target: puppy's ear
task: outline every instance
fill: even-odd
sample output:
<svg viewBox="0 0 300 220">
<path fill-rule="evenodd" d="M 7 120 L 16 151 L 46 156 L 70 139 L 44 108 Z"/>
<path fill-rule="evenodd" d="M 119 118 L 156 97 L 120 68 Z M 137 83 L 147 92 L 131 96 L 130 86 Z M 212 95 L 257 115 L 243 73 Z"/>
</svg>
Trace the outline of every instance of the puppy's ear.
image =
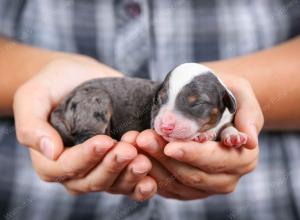
<svg viewBox="0 0 300 220">
<path fill-rule="evenodd" d="M 236 100 L 232 93 L 229 89 L 225 87 L 224 90 L 225 88 L 224 92 L 223 101 L 225 105 L 229 110 L 229 112 L 233 114 L 234 113 L 235 113 L 237 109 L 237 105 Z"/>
<path fill-rule="evenodd" d="M 225 106 L 226 107 L 227 107 L 230 113 L 234 114 L 236 112 L 237 108 L 237 103 L 235 98 L 233 94 L 222 81 L 219 77 L 215 75 L 221 85 L 223 93 L 223 96 L 222 100 Z"/>
</svg>

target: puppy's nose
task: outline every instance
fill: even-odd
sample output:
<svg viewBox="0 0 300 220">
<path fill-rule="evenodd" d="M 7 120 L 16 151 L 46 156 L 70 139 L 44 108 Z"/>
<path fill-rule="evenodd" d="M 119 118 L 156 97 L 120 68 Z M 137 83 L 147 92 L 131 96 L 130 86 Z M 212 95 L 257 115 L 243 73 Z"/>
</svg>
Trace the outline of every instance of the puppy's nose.
<svg viewBox="0 0 300 220">
<path fill-rule="evenodd" d="M 161 123 L 167 125 L 171 124 L 171 125 L 175 124 L 176 120 L 176 116 L 171 112 L 166 112 L 161 119 Z"/>
<path fill-rule="evenodd" d="M 169 134 L 173 132 L 171 131 L 173 131 L 175 127 L 175 123 L 171 123 L 173 124 L 161 124 L 161 128 L 160 126 L 162 132 L 166 134 Z"/>
<path fill-rule="evenodd" d="M 174 130 L 176 122 L 176 116 L 173 112 L 169 111 L 166 111 L 161 118 L 161 123 L 160 128 L 163 133 L 168 134 L 172 133 L 173 129 Z"/>
</svg>

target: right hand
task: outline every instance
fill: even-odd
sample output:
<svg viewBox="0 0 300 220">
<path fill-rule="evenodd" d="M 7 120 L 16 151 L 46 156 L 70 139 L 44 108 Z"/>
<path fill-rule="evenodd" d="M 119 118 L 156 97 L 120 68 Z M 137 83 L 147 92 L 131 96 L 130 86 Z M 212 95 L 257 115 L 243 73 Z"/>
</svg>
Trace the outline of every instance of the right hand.
<svg viewBox="0 0 300 220">
<path fill-rule="evenodd" d="M 137 200 L 141 200 L 149 198 L 156 192 L 156 183 L 152 178 L 146 176 L 151 168 L 151 163 L 144 155 L 138 154 L 136 149 L 131 143 L 122 141 L 117 143 L 109 137 L 104 135 L 99 135 L 92 138 L 79 145 L 65 149 L 62 141 L 58 133 L 48 122 L 48 118 L 51 111 L 67 93 L 80 84 L 85 81 L 95 78 L 111 76 L 121 76 L 121 74 L 89 58 L 77 56 L 72 59 L 60 59 L 53 61 L 48 64 L 37 74 L 18 89 L 14 98 L 14 113 L 17 137 L 20 143 L 30 148 L 31 156 L 34 168 L 38 174 L 43 180 L 53 182 L 60 182 L 66 187 L 68 191 L 74 194 L 84 193 L 94 191 L 109 191 L 115 193 L 126 194 Z M 135 134 L 129 133 L 130 137 Z"/>
</svg>

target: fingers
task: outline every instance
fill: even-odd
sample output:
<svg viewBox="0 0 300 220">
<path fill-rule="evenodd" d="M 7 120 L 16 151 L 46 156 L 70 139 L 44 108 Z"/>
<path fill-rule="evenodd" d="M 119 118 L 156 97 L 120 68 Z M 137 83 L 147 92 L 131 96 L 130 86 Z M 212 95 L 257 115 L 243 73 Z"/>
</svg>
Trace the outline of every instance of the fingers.
<svg viewBox="0 0 300 220">
<path fill-rule="evenodd" d="M 237 113 L 236 113 L 234 122 L 238 130 L 247 134 L 249 138 L 247 142 L 244 146 L 250 149 L 252 149 L 258 146 L 258 134 L 262 128 L 264 121 L 262 112 L 258 102 L 256 99 L 254 94 L 249 83 L 242 83 L 242 88 L 238 89 L 234 94 L 237 100 L 238 106 Z"/>
<path fill-rule="evenodd" d="M 63 150 L 63 144 L 61 139 L 59 135 L 55 129 L 47 122 L 49 112 L 51 111 L 51 102 L 50 97 L 46 89 L 40 86 L 36 86 L 33 88 L 28 89 L 23 86 L 17 92 L 14 98 L 14 107 L 13 105 L 16 130 L 17 138 L 20 143 L 40 152 L 48 158 L 53 160 L 57 159 Z M 33 89 L 34 89 L 40 92 L 34 92 Z"/>
<path fill-rule="evenodd" d="M 139 134 L 139 132 L 137 131 L 129 131 L 127 132 L 122 136 L 121 141 L 132 144 L 132 145 L 136 146 L 136 139 Z"/>
<path fill-rule="evenodd" d="M 163 167 L 157 162 L 157 161 L 153 160 L 152 161 L 153 166 L 151 171 L 150 174 L 157 182 L 157 190 L 159 194 L 168 198 L 174 198 L 184 200 L 189 199 L 189 200 L 198 198 L 196 199 L 206 198 L 209 194 L 201 190 L 198 190 L 184 185 L 177 181 L 177 176 L 176 176 L 168 171 Z"/>
<path fill-rule="evenodd" d="M 115 144 L 114 140 L 108 136 L 102 135 L 98 135 L 88 140 L 83 143 L 78 145 L 71 148 L 66 149 L 62 154 L 57 161 L 48 160 L 38 152 L 34 150 L 31 151 L 32 159 L 34 165 L 38 173 L 44 180 L 49 181 L 61 181 L 65 179 L 74 177 L 83 176 L 92 168 L 102 160 L 105 155 Z"/>
<path fill-rule="evenodd" d="M 157 186 L 156 182 L 153 178 L 149 176 L 145 176 L 141 181 L 137 183 L 136 188 L 135 186 L 134 191 L 130 196 L 131 198 L 138 201 L 144 201 L 149 199 L 155 195 L 157 191 Z"/>
<path fill-rule="evenodd" d="M 223 147 L 220 143 L 214 142 L 208 142 L 200 144 L 195 142 L 174 142 L 166 145 L 164 151 L 166 155 L 179 161 L 190 164 L 206 172 L 211 173 L 220 173 L 222 172 L 243 174 L 250 171 L 255 167 L 258 155 L 258 148 L 251 150 L 244 148 L 238 149 Z"/>
<path fill-rule="evenodd" d="M 163 148 L 156 139 L 159 139 L 158 135 L 154 132 L 149 130 L 143 132 L 138 136 L 137 141 L 139 147 L 145 151 L 162 164 L 169 172 L 164 171 L 164 169 L 157 169 L 157 162 L 152 161 L 153 167 L 150 173 L 155 179 L 159 178 L 161 182 L 158 182 L 158 191 L 162 193 L 165 196 L 174 191 L 178 193 L 183 186 L 193 188 L 193 193 L 190 193 L 188 197 L 191 198 L 194 192 L 198 196 L 194 198 L 199 198 L 200 194 L 195 192 L 197 189 L 207 193 L 228 193 L 233 191 L 237 182 L 239 175 L 234 174 L 218 173 L 227 169 L 223 162 L 221 164 L 218 158 L 215 159 L 215 165 L 208 162 L 199 168 L 191 165 L 196 165 L 185 161 L 180 162 L 164 155 Z M 210 155 L 205 156 L 200 154 L 199 156 L 194 151 L 192 156 L 198 159 L 210 157 Z M 200 143 L 190 142 L 196 144 L 198 149 L 202 147 Z M 190 192 L 186 187 L 182 195 Z M 169 145 L 175 143 L 175 142 L 165 145 L 165 152 Z M 176 181 L 177 180 L 184 185 L 179 186 Z M 206 171 L 213 171 L 213 175 Z M 171 192 L 166 193 L 170 188 Z M 176 187 L 172 188 L 175 183 Z M 171 181 L 173 185 L 169 185 Z"/>
<path fill-rule="evenodd" d="M 155 155 L 156 155 L 156 160 L 158 155 L 158 157 L 161 156 L 163 160 L 166 157 L 162 154 L 160 153 L 162 152 L 161 150 L 168 142 L 166 141 L 161 137 L 154 131 L 150 129 L 149 129 L 140 133 L 136 139 L 136 142 L 139 147 L 149 153 L 150 152 Z"/>
<path fill-rule="evenodd" d="M 124 172 L 118 178 L 115 182 L 110 189 L 110 192 L 119 193 L 131 193 L 133 190 L 136 184 L 146 176 L 150 171 L 152 166 L 150 160 L 145 156 L 140 154 L 129 164 Z"/>
<path fill-rule="evenodd" d="M 228 193 L 233 191 L 239 178 L 239 175 L 223 174 L 224 173 L 218 174 L 209 174 L 200 170 L 200 169 L 190 166 L 186 164 L 172 163 L 163 164 L 167 169 L 171 173 L 172 173 L 175 178 L 186 187 L 189 187 L 195 190 L 199 190 L 203 193 L 215 194 L 219 194 Z"/>
<path fill-rule="evenodd" d="M 65 182 L 64 185 L 71 190 L 75 191 L 84 192 L 106 191 L 115 181 L 120 174 L 129 163 L 137 156 L 137 152 L 136 148 L 129 144 L 124 142 L 119 142 L 104 158 L 101 163 L 94 168 L 90 173 L 83 178 L 79 179 L 73 179 Z"/>
</svg>

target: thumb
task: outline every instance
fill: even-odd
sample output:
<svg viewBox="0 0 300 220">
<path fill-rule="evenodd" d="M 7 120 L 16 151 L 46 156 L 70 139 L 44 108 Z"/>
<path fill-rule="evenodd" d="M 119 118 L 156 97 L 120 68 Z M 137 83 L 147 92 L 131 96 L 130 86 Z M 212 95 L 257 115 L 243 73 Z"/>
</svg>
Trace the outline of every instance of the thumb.
<svg viewBox="0 0 300 220">
<path fill-rule="evenodd" d="M 248 137 L 248 141 L 247 142 L 244 146 L 249 149 L 253 149 L 253 148 L 257 147 L 258 143 L 258 139 L 259 127 L 255 121 L 254 123 L 251 119 L 256 116 L 250 111 L 245 111 L 241 110 L 235 117 L 235 124 L 238 130 L 245 133 Z"/>
<path fill-rule="evenodd" d="M 21 90 L 16 93 L 14 100 L 14 107 L 13 105 L 16 131 L 17 139 L 21 144 L 38 151 L 48 158 L 52 160 L 56 160 L 62 152 L 64 147 L 63 142 L 58 133 L 48 122 L 48 115 L 51 110 L 51 103 L 50 99 L 47 99 L 47 95 L 41 91 L 28 94 L 27 90 Z"/>
<path fill-rule="evenodd" d="M 258 146 L 258 135 L 261 130 L 263 126 L 264 120 L 262 112 L 258 102 L 256 99 L 254 94 L 250 86 L 244 86 L 243 89 L 236 93 L 236 96 L 238 104 L 238 108 L 237 113 L 236 113 L 234 122 L 238 130 L 247 134 L 248 136 L 248 140 L 245 146 L 246 148 L 251 149 L 252 149 Z"/>
<path fill-rule="evenodd" d="M 25 124 L 17 120 L 16 121 L 16 132 L 18 141 L 23 145 L 38 151 L 48 158 L 52 160 L 56 160 L 59 156 L 63 150 L 63 144 L 61 139 L 59 135 L 55 129 L 48 123 L 44 121 L 39 119 L 35 119 L 27 117 L 29 123 Z"/>
</svg>

